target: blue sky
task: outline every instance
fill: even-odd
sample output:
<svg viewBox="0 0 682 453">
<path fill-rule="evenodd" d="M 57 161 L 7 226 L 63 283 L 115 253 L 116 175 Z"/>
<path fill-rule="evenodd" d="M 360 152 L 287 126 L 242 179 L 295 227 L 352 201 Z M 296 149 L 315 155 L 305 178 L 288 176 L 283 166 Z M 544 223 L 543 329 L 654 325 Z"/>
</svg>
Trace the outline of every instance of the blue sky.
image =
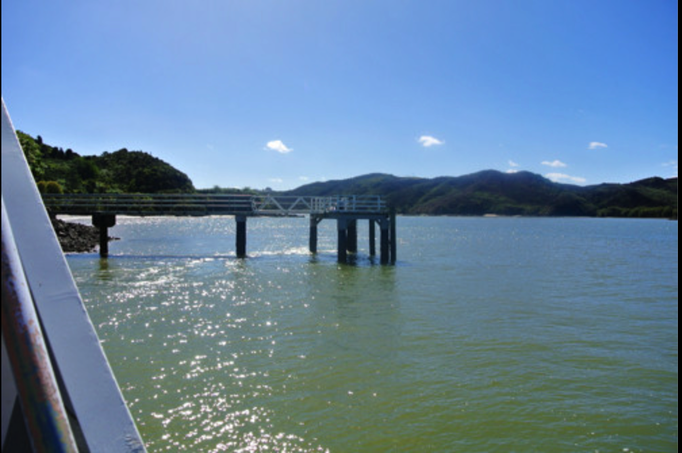
<svg viewBox="0 0 682 453">
<path fill-rule="evenodd" d="M 215 186 L 287 189 L 315 181 L 345 178 L 372 172 L 421 177 L 456 176 L 487 169 L 536 172 L 557 181 L 582 185 L 632 181 L 652 176 L 676 177 L 678 148 L 678 4 L 677 0 L 122 0 L 2 0 L 2 94 L 16 128 L 83 155 L 126 149 L 147 151 L 186 172 L 198 188 Z"/>
</svg>

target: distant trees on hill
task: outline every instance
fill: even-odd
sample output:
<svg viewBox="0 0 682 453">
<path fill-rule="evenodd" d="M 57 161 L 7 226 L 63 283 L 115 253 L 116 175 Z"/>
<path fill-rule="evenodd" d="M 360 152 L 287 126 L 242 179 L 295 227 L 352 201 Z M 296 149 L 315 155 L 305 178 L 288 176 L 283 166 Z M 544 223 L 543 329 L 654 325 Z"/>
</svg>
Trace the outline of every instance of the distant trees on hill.
<svg viewBox="0 0 682 453">
<path fill-rule="evenodd" d="M 194 193 L 195 189 L 189 177 L 169 164 L 142 151 L 129 151 L 124 148 L 115 152 L 105 152 L 99 156 L 81 156 L 72 150 L 46 145 L 40 135 L 35 138 L 18 130 L 17 134 L 34 177 L 40 190 L 55 191 L 59 187 L 65 193 Z"/>
<path fill-rule="evenodd" d="M 340 194 L 381 195 L 387 199 L 388 204 L 395 207 L 399 213 L 419 215 L 483 215 L 488 214 L 538 216 L 592 216 L 677 218 L 677 178 L 665 179 L 655 177 L 627 184 L 605 184 L 583 187 L 555 183 L 539 175 L 528 172 L 510 174 L 487 170 L 459 177 L 421 178 L 403 178 L 385 174 L 371 174 L 349 179 L 309 184 L 285 193 L 293 195 L 306 195 L 323 196 Z"/>
<path fill-rule="evenodd" d="M 343 180 L 312 183 L 281 194 L 286 195 L 331 196 L 347 194 L 360 195 L 382 195 L 399 213 L 417 215 L 477 215 L 576 216 L 643 217 L 677 218 L 677 178 L 664 179 L 655 177 L 627 184 L 603 184 L 584 187 L 555 183 L 539 175 L 528 172 L 510 174 L 487 170 L 469 175 L 428 179 L 412 177 L 406 178 L 376 173 Z M 248 194 L 271 193 L 270 188 L 263 191 L 248 188 L 240 189 L 215 187 L 197 191 L 188 176 L 167 163 L 144 152 L 123 149 L 98 156 L 81 156 L 70 149 L 65 150 L 45 144 L 40 136 L 34 138 L 22 132 L 17 133 L 39 189 L 44 193 L 237 193 Z"/>
</svg>

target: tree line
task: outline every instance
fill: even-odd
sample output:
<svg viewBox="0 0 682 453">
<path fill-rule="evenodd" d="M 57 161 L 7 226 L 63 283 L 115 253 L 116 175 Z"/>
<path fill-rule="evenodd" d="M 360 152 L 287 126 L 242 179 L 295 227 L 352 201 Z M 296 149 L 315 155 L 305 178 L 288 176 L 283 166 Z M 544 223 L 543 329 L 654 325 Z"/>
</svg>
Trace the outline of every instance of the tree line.
<svg viewBox="0 0 682 453">
<path fill-rule="evenodd" d="M 399 213 L 415 215 L 483 215 L 487 214 L 537 216 L 588 216 L 677 218 L 677 177 L 665 179 L 654 177 L 627 184 L 603 184 L 583 187 L 553 182 L 539 175 L 528 172 L 509 174 L 491 170 L 487 170 L 465 176 L 432 178 L 400 177 L 384 174 L 370 174 L 343 180 L 320 182 L 305 185 L 291 191 L 278 193 L 285 195 L 331 196 L 347 194 L 360 195 L 382 195 Z M 54 193 L 181 193 L 244 194 L 277 193 L 268 188 L 263 191 L 250 188 L 223 188 L 218 186 L 197 190 L 188 176 L 165 162 L 142 151 L 130 151 L 124 148 L 114 152 L 105 152 L 98 156 L 82 156 L 72 150 L 47 145 L 39 135 L 35 138 L 18 130 L 18 136 L 34 177 L 41 192 Z"/>
<path fill-rule="evenodd" d="M 343 180 L 312 183 L 287 192 L 292 195 L 330 196 L 339 194 L 380 195 L 386 198 L 388 204 L 396 208 L 399 213 L 414 215 L 465 215 L 478 216 L 488 214 L 515 216 L 561 216 L 677 218 L 677 178 L 664 179 L 655 177 L 627 184 L 605 184 L 583 187 L 552 182 L 542 176 L 528 172 L 521 172 L 510 174 L 492 170 L 487 170 L 472 174 L 456 177 L 423 178 L 411 177 L 400 177 L 384 174 L 370 174 Z"/>
<path fill-rule="evenodd" d="M 194 185 L 188 176 L 162 160 L 142 151 L 130 151 L 124 148 L 114 152 L 104 152 L 98 156 L 82 156 L 72 150 L 46 144 L 40 135 L 34 138 L 18 130 L 17 134 L 33 175 L 41 192 L 54 193 L 195 193 Z"/>
</svg>

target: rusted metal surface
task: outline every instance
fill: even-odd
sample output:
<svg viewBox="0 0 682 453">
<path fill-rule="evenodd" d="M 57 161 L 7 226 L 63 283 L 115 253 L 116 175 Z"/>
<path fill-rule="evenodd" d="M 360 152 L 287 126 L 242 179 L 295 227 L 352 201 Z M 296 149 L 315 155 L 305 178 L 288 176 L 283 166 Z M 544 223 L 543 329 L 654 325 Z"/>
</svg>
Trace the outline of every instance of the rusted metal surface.
<svg viewBox="0 0 682 453">
<path fill-rule="evenodd" d="M 2 205 L 2 258 L 1 263 L 2 285 L 2 331 L 25 420 L 34 451 L 77 452 L 76 444 L 69 424 L 38 319 L 17 251 L 3 200 Z"/>
<path fill-rule="evenodd" d="M 78 423 L 84 442 L 92 452 L 145 452 L 145 447 L 121 393 L 74 281 L 29 168 L 3 100 L 2 105 L 2 163 L 0 167 L 3 199 L 24 273 L 36 310 L 39 315 L 44 336 L 48 340 L 53 367 L 60 377 L 60 388 L 64 400 L 69 402 L 69 420 Z"/>
</svg>

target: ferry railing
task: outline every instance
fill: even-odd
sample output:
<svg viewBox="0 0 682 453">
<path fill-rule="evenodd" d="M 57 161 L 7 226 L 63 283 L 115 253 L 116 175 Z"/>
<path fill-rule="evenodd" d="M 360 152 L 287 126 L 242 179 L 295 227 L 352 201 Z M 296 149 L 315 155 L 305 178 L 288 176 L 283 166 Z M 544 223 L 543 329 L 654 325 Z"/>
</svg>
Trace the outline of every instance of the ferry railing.
<svg viewBox="0 0 682 453">
<path fill-rule="evenodd" d="M 27 384 L 26 379 L 15 379 L 13 373 L 20 371 L 9 359 L 10 350 L 20 353 L 20 360 L 45 368 L 50 364 L 59 384 L 56 388 L 53 379 L 40 379 L 51 405 L 59 393 L 67 410 L 68 420 L 80 451 L 107 451 L 142 453 L 146 451 L 141 438 L 105 355 L 61 249 L 8 113 L 3 98 L 2 103 L 2 179 L 2 250 L 3 254 L 2 379 L 2 451 L 27 451 L 24 445 L 31 441 L 38 451 L 75 451 L 70 440 L 64 442 L 66 446 L 52 442 L 44 429 L 29 432 L 25 427 L 31 416 L 41 417 L 53 410 L 22 406 L 19 394 Z M 20 338 L 9 336 L 9 313 L 17 316 L 16 306 L 8 306 L 11 290 L 24 292 L 19 301 L 37 314 L 34 319 L 26 310 L 19 318 L 29 323 L 18 323 Z M 27 350 L 29 343 L 38 339 L 38 325 L 50 353 L 43 349 L 34 360 Z M 16 249 L 20 260 L 7 267 L 17 269 L 13 274 L 5 271 L 5 254 L 9 254 L 11 243 Z M 23 378 L 28 378 L 38 371 L 34 368 L 21 370 Z M 12 279 L 6 280 L 5 275 L 13 275 Z M 17 280 L 23 274 L 24 282 Z M 52 414 L 53 419 L 63 417 Z M 11 231 L 12 241 L 7 235 Z M 36 398 L 39 404 L 43 398 Z"/>
<path fill-rule="evenodd" d="M 3 347 L 7 352 L 13 377 L 33 451 L 79 452 L 69 423 L 66 410 L 50 360 L 45 340 L 17 249 L 3 199 L 2 204 L 2 321 Z"/>
</svg>

